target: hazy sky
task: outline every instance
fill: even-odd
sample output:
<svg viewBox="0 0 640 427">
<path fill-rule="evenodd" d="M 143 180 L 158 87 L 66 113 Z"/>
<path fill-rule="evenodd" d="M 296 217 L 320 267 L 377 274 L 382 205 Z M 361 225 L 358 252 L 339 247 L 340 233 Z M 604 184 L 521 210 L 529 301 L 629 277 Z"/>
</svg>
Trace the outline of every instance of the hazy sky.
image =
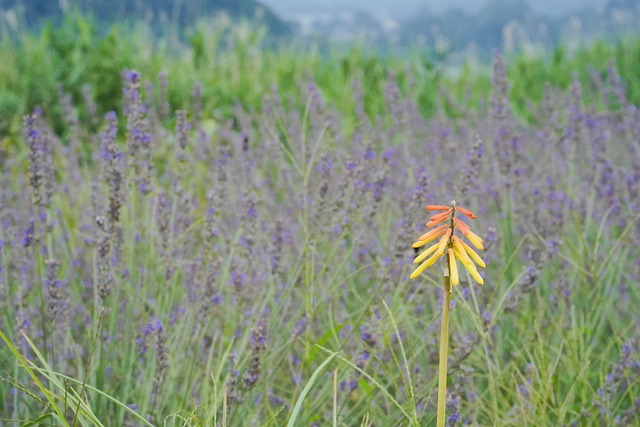
<svg viewBox="0 0 640 427">
<path fill-rule="evenodd" d="M 327 12 L 344 10 L 365 9 L 376 14 L 386 14 L 397 17 L 406 17 L 422 9 L 427 9 L 434 12 L 439 12 L 455 6 L 470 11 L 477 11 L 490 0 L 361 0 L 259 0 L 284 16 L 294 13 L 309 12 Z M 608 0 L 527 0 L 534 11 L 551 16 L 557 16 L 589 6 L 596 7 L 603 7 Z"/>
</svg>

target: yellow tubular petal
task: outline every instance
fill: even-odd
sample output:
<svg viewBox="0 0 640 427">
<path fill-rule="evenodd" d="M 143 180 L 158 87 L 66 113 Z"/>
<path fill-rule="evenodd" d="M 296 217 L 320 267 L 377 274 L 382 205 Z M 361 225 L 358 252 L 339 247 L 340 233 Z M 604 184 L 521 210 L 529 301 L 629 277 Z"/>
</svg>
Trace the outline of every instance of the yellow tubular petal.
<svg viewBox="0 0 640 427">
<path fill-rule="evenodd" d="M 437 259 L 443 255 L 436 252 L 435 254 L 434 254 L 417 268 L 414 270 L 410 276 L 411 279 L 415 278 L 421 274 L 425 269 L 434 264 L 437 260 Z"/>
<path fill-rule="evenodd" d="M 433 265 L 437 260 L 439 258 L 445 254 L 443 253 L 439 253 L 436 251 L 432 256 L 425 261 L 426 267 Z"/>
<path fill-rule="evenodd" d="M 437 249 L 439 245 L 435 244 L 424 251 L 417 257 L 415 258 L 414 263 L 419 263 L 423 261 L 426 257 L 432 253 Z"/>
<path fill-rule="evenodd" d="M 456 256 L 463 264 L 467 264 L 472 262 L 462 245 L 461 240 L 456 236 L 454 236 L 453 239 L 454 248 L 454 252 Z"/>
<path fill-rule="evenodd" d="M 483 279 L 475 268 L 472 269 L 468 268 L 467 269 L 473 278 L 481 285 L 485 284 L 484 283 Z M 474 264 L 469 264 L 472 265 Z"/>
<path fill-rule="evenodd" d="M 474 272 L 477 273 L 477 269 L 475 265 L 476 264 L 470 263 L 468 264 L 464 264 L 465 269 L 470 272 L 473 276 Z"/>
<path fill-rule="evenodd" d="M 439 243 L 438 249 L 436 253 L 438 253 L 443 254 L 445 250 L 446 245 L 448 244 L 449 238 L 451 234 L 451 228 L 449 228 L 446 232 L 441 239 Z"/>
<path fill-rule="evenodd" d="M 412 245 L 413 248 L 419 248 L 427 244 L 428 242 L 419 240 L 419 241 L 414 242 Z"/>
<path fill-rule="evenodd" d="M 427 239 L 423 240 L 419 240 L 413 243 L 412 246 L 414 248 L 419 248 L 429 243 L 444 234 L 445 233 L 441 232 Z"/>
<path fill-rule="evenodd" d="M 469 229 L 468 235 L 466 237 L 472 236 L 475 239 L 481 244 L 483 243 L 483 239 L 481 238 L 472 231 Z"/>
<path fill-rule="evenodd" d="M 417 268 L 416 268 L 410 276 L 411 279 L 415 278 L 421 274 L 425 269 L 434 264 L 437 259 L 442 255 L 440 253 L 440 255 L 436 253 Z"/>
<path fill-rule="evenodd" d="M 457 263 L 454 256 L 453 251 L 450 247 L 448 250 L 449 263 L 450 269 L 450 278 L 451 282 L 454 286 L 458 285 L 459 281 L 459 277 L 458 272 Z"/>
<path fill-rule="evenodd" d="M 469 229 L 469 233 L 477 238 L 478 241 L 482 243 L 483 241 L 484 240 L 477 235 L 468 227 Z"/>
<path fill-rule="evenodd" d="M 480 284 L 484 284 L 483 278 L 481 277 L 473 263 L 470 263 L 470 264 L 463 265 L 466 269 L 475 280 Z"/>
<path fill-rule="evenodd" d="M 439 232 L 428 238 L 424 240 L 419 240 L 413 243 L 412 246 L 414 248 L 419 248 L 423 246 L 441 236 L 445 233 L 445 230 L 442 230 L 442 232 Z"/>
<path fill-rule="evenodd" d="M 457 259 L 460 260 L 463 265 L 466 265 L 472 263 L 471 259 L 468 256 L 464 250 L 463 248 L 461 252 L 460 249 L 456 247 L 454 247 L 454 254 Z"/>
<path fill-rule="evenodd" d="M 486 264 L 484 262 L 472 248 L 462 240 L 460 238 L 460 242 L 470 257 L 479 265 L 484 268 L 486 268 Z"/>
<path fill-rule="evenodd" d="M 469 241 L 478 249 L 483 250 L 484 248 L 481 241 L 479 240 L 478 236 L 469 231 L 467 236 L 466 236 Z"/>
<path fill-rule="evenodd" d="M 417 242 L 414 242 L 412 246 L 415 248 L 421 247 L 443 235 L 446 231 L 447 226 L 446 225 L 436 228 L 425 234 L 420 237 Z"/>
<path fill-rule="evenodd" d="M 422 264 L 411 273 L 410 278 L 413 279 L 419 276 L 429 265 L 427 262 L 425 262 Z"/>
</svg>

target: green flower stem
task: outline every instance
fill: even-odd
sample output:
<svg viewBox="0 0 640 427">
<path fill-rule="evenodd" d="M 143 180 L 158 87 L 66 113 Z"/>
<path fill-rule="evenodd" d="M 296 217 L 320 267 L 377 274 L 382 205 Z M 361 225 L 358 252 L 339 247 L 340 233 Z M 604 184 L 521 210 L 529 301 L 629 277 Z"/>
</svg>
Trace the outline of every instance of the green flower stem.
<svg viewBox="0 0 640 427">
<path fill-rule="evenodd" d="M 447 378 L 448 339 L 449 337 L 448 330 L 451 292 L 450 275 L 444 275 L 444 295 L 442 311 L 441 328 L 439 355 L 439 371 L 438 394 L 437 421 L 437 427 L 445 427 L 446 398 Z"/>
</svg>

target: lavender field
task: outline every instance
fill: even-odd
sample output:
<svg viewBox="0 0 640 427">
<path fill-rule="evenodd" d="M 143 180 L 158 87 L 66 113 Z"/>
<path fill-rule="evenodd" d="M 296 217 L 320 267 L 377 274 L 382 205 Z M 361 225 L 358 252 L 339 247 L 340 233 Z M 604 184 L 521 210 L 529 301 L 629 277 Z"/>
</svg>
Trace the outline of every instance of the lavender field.
<svg viewBox="0 0 640 427">
<path fill-rule="evenodd" d="M 371 101 L 370 87 L 359 77 L 330 97 L 309 71 L 301 69 L 284 84 L 294 88 L 283 93 L 277 84 L 254 93 L 258 105 L 238 101 L 209 108 L 206 84 L 194 83 L 180 100 L 167 98 L 174 74 L 145 74 L 133 66 L 120 70 L 122 108 L 105 112 L 88 85 L 80 101 L 60 86 L 55 105 L 63 121 L 55 124 L 53 111 L 35 106 L 16 124 L 22 136 L 4 139 L 0 156 L 0 425 L 209 426 L 429 426 L 435 423 L 442 272 L 437 267 L 410 281 L 415 254 L 411 245 L 425 230 L 425 203 L 447 204 L 454 199 L 477 214 L 473 229 L 485 240 L 483 286 L 464 273 L 452 296 L 447 425 L 550 426 L 640 425 L 640 329 L 639 325 L 640 111 L 630 100 L 613 62 L 605 73 L 593 73 L 588 84 L 576 78 L 567 89 L 549 83 L 525 121 L 511 107 L 505 58 L 495 55 L 489 94 L 476 104 L 459 102 L 444 88 L 437 92 L 434 113 L 426 117 L 413 96 L 422 82 L 408 74 L 385 73 L 379 97 Z M 373 115 L 369 102 L 381 107 Z"/>
</svg>

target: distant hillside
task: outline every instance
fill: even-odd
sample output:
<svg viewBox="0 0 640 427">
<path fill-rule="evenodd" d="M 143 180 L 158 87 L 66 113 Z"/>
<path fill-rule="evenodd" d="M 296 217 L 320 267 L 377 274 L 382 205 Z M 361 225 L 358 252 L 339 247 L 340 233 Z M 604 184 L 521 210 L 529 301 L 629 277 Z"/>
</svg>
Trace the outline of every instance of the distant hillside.
<svg viewBox="0 0 640 427">
<path fill-rule="evenodd" d="M 265 25 L 270 34 L 279 36 L 291 34 L 292 30 L 290 25 L 281 19 L 266 6 L 255 0 L 2 0 L 2 9 L 15 12 L 19 17 L 23 17 L 29 26 L 37 25 L 46 19 L 57 19 L 62 17 L 65 12 L 74 10 L 95 16 L 101 25 L 108 25 L 114 22 L 123 22 L 143 20 L 153 25 L 177 24 L 181 26 L 188 26 L 194 24 L 198 19 L 221 12 L 225 12 L 232 18 L 254 18 L 258 16 Z"/>
<path fill-rule="evenodd" d="M 426 10 L 400 24 L 398 34 L 401 43 L 410 45 L 420 39 L 433 48 L 449 51 L 460 51 L 471 47 L 481 52 L 489 52 L 497 47 L 507 51 L 518 50 L 528 51 L 546 49 L 561 43 L 572 45 L 591 42 L 594 38 L 615 37 L 631 34 L 637 34 L 640 27 L 640 0 L 610 0 L 604 9 L 583 8 L 567 16 L 552 18 L 535 12 L 529 2 L 524 0 L 491 0 L 476 13 L 469 13 L 459 9 L 454 9 L 438 14 L 433 14 Z"/>
<path fill-rule="evenodd" d="M 470 54 L 482 60 L 490 60 L 495 49 L 499 49 L 506 53 L 513 52 L 538 53 L 547 51 L 563 44 L 572 51 L 600 39 L 615 39 L 630 35 L 640 35 L 640 0 L 609 0 L 596 8 L 577 2 L 573 11 L 569 14 L 552 16 L 539 12 L 540 7 L 531 0 L 486 0 L 472 12 L 468 8 L 454 7 L 434 13 L 432 4 L 406 18 L 394 18 L 388 14 L 378 14 L 364 8 L 347 12 L 346 4 L 330 12 L 322 13 L 307 12 L 291 15 L 291 20 L 296 23 L 302 38 L 324 41 L 329 45 L 338 44 L 348 45 L 354 42 L 362 42 L 396 54 L 404 48 L 412 49 L 417 46 L 436 53 L 439 58 L 457 58 L 468 59 Z M 348 2 L 349 8 L 362 2 Z"/>
</svg>

